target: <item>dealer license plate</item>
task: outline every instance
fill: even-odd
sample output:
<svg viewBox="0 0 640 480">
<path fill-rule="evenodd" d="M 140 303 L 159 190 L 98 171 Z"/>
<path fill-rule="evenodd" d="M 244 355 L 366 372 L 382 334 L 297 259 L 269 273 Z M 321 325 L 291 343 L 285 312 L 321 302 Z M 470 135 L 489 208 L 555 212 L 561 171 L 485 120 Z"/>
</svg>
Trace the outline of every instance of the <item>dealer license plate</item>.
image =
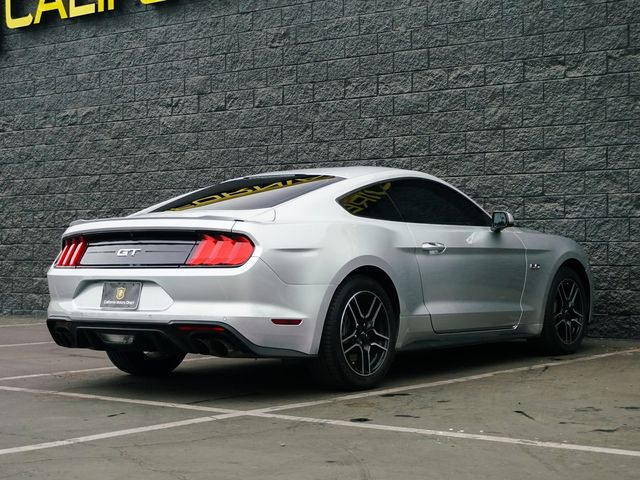
<svg viewBox="0 0 640 480">
<path fill-rule="evenodd" d="M 141 282 L 105 282 L 103 286 L 102 297 L 100 305 L 102 309 L 135 310 L 138 308 L 142 286 Z"/>
</svg>

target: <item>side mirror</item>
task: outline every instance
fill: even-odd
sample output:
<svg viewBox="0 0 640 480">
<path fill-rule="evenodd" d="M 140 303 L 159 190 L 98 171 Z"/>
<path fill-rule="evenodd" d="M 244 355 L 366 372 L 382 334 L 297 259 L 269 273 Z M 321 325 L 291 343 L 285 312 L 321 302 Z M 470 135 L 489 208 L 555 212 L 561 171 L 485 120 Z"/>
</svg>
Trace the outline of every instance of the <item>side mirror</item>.
<svg viewBox="0 0 640 480">
<path fill-rule="evenodd" d="M 514 226 L 514 220 L 513 215 L 508 212 L 501 211 L 497 211 L 492 214 L 491 230 L 494 232 L 498 232 L 508 227 Z"/>
</svg>

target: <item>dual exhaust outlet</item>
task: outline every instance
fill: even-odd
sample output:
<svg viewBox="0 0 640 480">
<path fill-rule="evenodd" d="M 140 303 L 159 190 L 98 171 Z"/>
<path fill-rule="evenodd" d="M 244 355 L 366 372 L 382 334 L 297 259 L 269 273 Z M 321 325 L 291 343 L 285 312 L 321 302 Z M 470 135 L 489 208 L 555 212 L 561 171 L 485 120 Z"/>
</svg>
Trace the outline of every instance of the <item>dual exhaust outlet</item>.
<svg viewBox="0 0 640 480">
<path fill-rule="evenodd" d="M 230 343 L 223 339 L 210 337 L 199 335 L 192 335 L 196 338 L 191 338 L 191 343 L 197 350 L 199 354 L 206 355 L 211 355 L 219 357 L 226 357 L 233 356 L 239 351 Z"/>
</svg>

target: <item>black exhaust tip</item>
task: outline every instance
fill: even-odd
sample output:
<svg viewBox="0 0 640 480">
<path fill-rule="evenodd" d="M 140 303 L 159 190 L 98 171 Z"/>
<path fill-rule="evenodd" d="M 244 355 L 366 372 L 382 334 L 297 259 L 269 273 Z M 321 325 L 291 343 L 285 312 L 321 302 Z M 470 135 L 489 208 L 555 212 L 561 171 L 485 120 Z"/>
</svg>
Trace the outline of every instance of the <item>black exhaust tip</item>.
<svg viewBox="0 0 640 480">
<path fill-rule="evenodd" d="M 215 336 L 208 335 L 204 335 L 200 334 L 193 334 L 190 336 L 191 343 L 197 352 L 204 355 L 211 355 L 219 357 L 228 357 L 238 350 L 231 344 L 225 340 Z"/>
</svg>

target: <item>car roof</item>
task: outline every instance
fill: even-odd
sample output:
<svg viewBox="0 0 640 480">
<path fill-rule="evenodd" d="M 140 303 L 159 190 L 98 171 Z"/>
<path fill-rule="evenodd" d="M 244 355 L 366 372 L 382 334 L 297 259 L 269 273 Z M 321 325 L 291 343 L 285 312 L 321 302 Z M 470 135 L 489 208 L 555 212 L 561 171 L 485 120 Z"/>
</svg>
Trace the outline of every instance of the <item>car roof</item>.
<svg viewBox="0 0 640 480">
<path fill-rule="evenodd" d="M 306 193 L 302 195 L 283 202 L 277 206 L 280 211 L 290 208 L 296 208 L 301 204 L 305 204 L 311 208 L 315 208 L 315 204 L 322 205 L 326 204 L 326 194 L 336 198 L 358 188 L 381 181 L 403 178 L 420 178 L 434 181 L 447 185 L 474 203 L 482 209 L 480 205 L 459 189 L 439 178 L 419 171 L 406 169 L 375 166 L 349 166 L 347 167 L 335 167 L 281 170 L 270 171 L 226 180 L 224 183 L 236 180 L 266 177 L 272 177 L 296 175 L 325 175 L 343 178 L 344 180 Z M 151 212 L 161 207 L 184 196 L 200 191 L 196 190 L 152 206 L 136 214 L 142 214 Z"/>
<path fill-rule="evenodd" d="M 267 176 L 289 175 L 293 174 L 300 175 L 328 175 L 350 179 L 356 179 L 360 177 L 382 177 L 389 176 L 393 177 L 402 176 L 413 176 L 431 179 L 441 181 L 440 179 L 431 175 L 413 170 L 376 166 L 351 166 L 347 167 L 339 167 L 317 168 L 287 170 L 273 171 L 250 175 L 244 178 Z"/>
<path fill-rule="evenodd" d="M 345 178 L 345 182 L 339 182 L 308 193 L 283 203 L 280 207 L 295 205 L 306 200 L 310 201 L 321 198 L 328 192 L 335 194 L 340 191 L 345 192 L 353 188 L 380 181 L 402 178 L 418 178 L 430 180 L 446 185 L 466 198 L 487 214 L 486 210 L 482 206 L 463 191 L 438 177 L 418 171 L 406 169 L 375 166 L 352 166 L 348 167 L 335 167 L 277 171 L 260 174 L 255 176 L 261 176 L 289 174 L 295 174 L 330 175 Z"/>
</svg>

